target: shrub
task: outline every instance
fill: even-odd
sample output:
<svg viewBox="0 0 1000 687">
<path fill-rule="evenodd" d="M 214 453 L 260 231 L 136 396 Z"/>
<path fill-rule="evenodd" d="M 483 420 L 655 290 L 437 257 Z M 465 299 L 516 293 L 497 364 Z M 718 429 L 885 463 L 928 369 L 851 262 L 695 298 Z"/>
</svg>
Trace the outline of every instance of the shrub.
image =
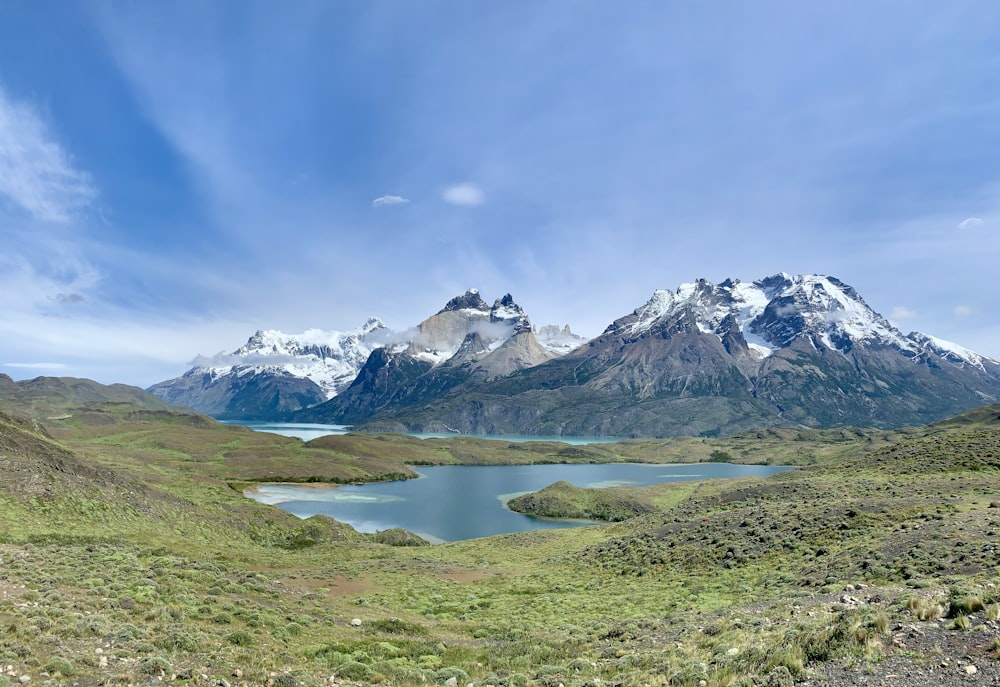
<svg viewBox="0 0 1000 687">
<path fill-rule="evenodd" d="M 995 621 L 1000 620 L 1000 604 L 994 603 L 988 606 L 985 610 L 985 616 L 986 620 L 991 621 Z"/>
<path fill-rule="evenodd" d="M 350 660 L 336 667 L 334 672 L 338 677 L 350 680 L 370 680 L 372 673 L 371 669 L 366 665 L 357 661 Z"/>
<path fill-rule="evenodd" d="M 433 673 L 433 679 L 438 682 L 444 683 L 451 678 L 455 678 L 458 683 L 467 684 L 470 680 L 468 674 L 460 668 L 450 666 L 438 670 Z"/>
<path fill-rule="evenodd" d="M 197 635 L 191 633 L 179 626 L 171 626 L 163 636 L 157 638 L 154 643 L 158 648 L 166 650 L 179 650 L 187 652 L 195 652 L 199 647 L 199 639 Z"/>
<path fill-rule="evenodd" d="M 935 601 L 916 596 L 908 598 L 906 608 L 911 611 L 918 620 L 923 621 L 934 620 L 943 616 L 946 611 L 943 606 Z"/>
<path fill-rule="evenodd" d="M 425 635 L 427 631 L 423 626 L 396 618 L 373 620 L 368 625 L 369 630 L 390 634 Z"/>
<path fill-rule="evenodd" d="M 234 645 L 243 647 L 250 646 L 253 642 L 252 636 L 247 632 L 243 630 L 237 630 L 230 633 L 226 638 L 229 643 Z"/>
<path fill-rule="evenodd" d="M 170 673 L 172 669 L 171 663 L 164 658 L 159 656 L 155 656 L 144 659 L 139 666 L 140 672 L 146 675 L 164 675 Z"/>
<path fill-rule="evenodd" d="M 50 673 L 57 673 L 63 676 L 73 676 L 74 670 L 72 663 L 68 660 L 62 657 L 53 657 L 45 664 L 44 669 Z"/>
<path fill-rule="evenodd" d="M 968 615 L 985 609 L 985 605 L 979 596 L 969 595 L 949 599 L 949 604 L 948 617 L 954 618 L 963 615 Z"/>
</svg>

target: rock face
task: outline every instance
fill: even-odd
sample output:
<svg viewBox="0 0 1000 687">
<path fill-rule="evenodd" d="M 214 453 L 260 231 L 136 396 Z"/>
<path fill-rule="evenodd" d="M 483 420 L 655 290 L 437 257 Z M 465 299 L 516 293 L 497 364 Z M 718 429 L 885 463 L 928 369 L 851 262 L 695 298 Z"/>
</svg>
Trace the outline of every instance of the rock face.
<svg viewBox="0 0 1000 687">
<path fill-rule="evenodd" d="M 390 333 L 376 317 L 357 330 L 345 333 L 313 330 L 291 336 L 276 330 L 259 330 L 242 346 L 231 353 L 196 359 L 194 367 L 180 377 L 153 385 L 149 391 L 171 403 L 187 406 L 222 420 L 264 420 L 291 419 L 325 421 L 335 416 L 357 422 L 368 420 L 377 409 L 389 406 L 398 407 L 434 397 L 473 377 L 479 381 L 492 380 L 562 355 L 585 342 L 566 328 L 546 327 L 542 343 L 535 337 L 530 321 L 509 293 L 489 306 L 474 288 L 448 301 L 440 311 L 423 321 L 409 336 Z"/>
<path fill-rule="evenodd" d="M 443 309 L 423 321 L 408 344 L 379 349 L 373 353 L 349 388 L 328 402 L 295 414 L 294 419 L 301 421 L 351 423 L 367 422 L 385 409 L 392 411 L 429 402 L 460 387 L 471 387 L 498 379 L 555 358 L 559 355 L 559 347 L 546 347 L 538 343 L 528 317 L 509 293 L 489 306 L 474 288 L 449 301 Z M 574 335 L 567 329 L 560 345 L 568 349 Z"/>
<path fill-rule="evenodd" d="M 244 345 L 229 354 L 197 359 L 193 368 L 180 377 L 153 385 L 148 390 L 170 403 L 187 406 L 220 419 L 232 420 L 271 419 L 328 400 L 352 382 L 372 351 L 379 343 L 379 335 L 386 329 L 380 320 L 371 317 L 359 330 L 345 333 L 309 330 L 301 334 L 289 335 L 276 330 L 258 330 Z"/>
<path fill-rule="evenodd" d="M 728 280 L 716 285 L 703 280 L 669 291 L 656 291 L 647 303 L 612 323 L 602 335 L 559 358 L 537 362 L 537 340 L 518 341 L 518 333 L 493 350 L 470 332 L 450 359 L 402 384 L 386 382 L 379 404 L 337 405 L 357 392 L 358 379 L 343 396 L 319 408 L 330 412 L 308 417 L 353 423 L 370 422 L 372 427 L 479 433 L 651 436 L 726 434 L 762 426 L 863 426 L 890 427 L 931 422 L 1000 399 L 1000 363 L 952 344 L 919 333 L 903 334 L 864 302 L 854 289 L 831 276 L 779 274 L 750 283 Z M 518 359 L 508 368 L 498 362 L 504 354 Z M 484 304 L 471 307 L 485 319 Z M 525 353 L 519 359 L 510 349 Z"/>
<path fill-rule="evenodd" d="M 956 345 L 921 333 L 904 334 L 868 306 L 855 289 L 831 276 L 779 274 L 748 283 L 730 279 L 717 284 L 702 280 L 654 293 L 646 303 L 613 322 L 599 337 L 585 342 L 566 327 L 533 328 L 525 313 L 509 294 L 488 304 L 474 288 L 456 297 L 395 344 L 377 319 L 350 334 L 259 332 L 233 354 L 202 362 L 183 376 L 150 389 L 172 403 L 181 403 L 223 419 L 274 419 L 349 424 L 372 430 L 456 431 L 465 433 L 639 436 L 717 435 L 770 426 L 832 427 L 853 426 L 894 427 L 932 422 L 1000 399 L 1000 363 Z"/>
</svg>

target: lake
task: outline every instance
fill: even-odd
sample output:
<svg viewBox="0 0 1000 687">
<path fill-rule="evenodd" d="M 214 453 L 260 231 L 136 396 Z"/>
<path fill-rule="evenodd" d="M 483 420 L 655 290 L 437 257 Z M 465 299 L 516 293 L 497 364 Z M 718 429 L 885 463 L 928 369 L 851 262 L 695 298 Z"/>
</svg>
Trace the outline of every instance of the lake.
<svg viewBox="0 0 1000 687">
<path fill-rule="evenodd" d="M 227 421 L 223 424 L 237 424 L 259 431 L 299 438 L 308 441 L 322 436 L 347 434 L 351 426 L 327 424 L 239 421 Z M 553 441 L 576 445 L 600 443 L 616 443 L 622 439 L 611 437 L 586 437 L 554 435 L 550 436 L 457 434 L 451 433 L 408 432 L 407 435 L 419 438 L 438 438 L 469 437 L 510 442 Z"/>
<path fill-rule="evenodd" d="M 515 496 L 540 489 L 556 481 L 565 480 L 579 487 L 644 486 L 666 482 L 700 480 L 713 478 L 764 477 L 790 468 L 786 467 L 711 463 L 655 465 L 650 464 L 617 463 L 612 464 L 493 466 L 444 466 L 420 467 L 418 479 L 334 487 L 322 485 L 262 484 L 247 495 L 261 502 L 275 505 L 301 518 L 322 514 L 351 525 L 361 532 L 373 532 L 396 527 L 407 529 L 433 542 L 455 541 L 529 530 L 574 527 L 594 523 L 538 518 L 517 513 L 506 508 L 506 501 Z"/>
</svg>

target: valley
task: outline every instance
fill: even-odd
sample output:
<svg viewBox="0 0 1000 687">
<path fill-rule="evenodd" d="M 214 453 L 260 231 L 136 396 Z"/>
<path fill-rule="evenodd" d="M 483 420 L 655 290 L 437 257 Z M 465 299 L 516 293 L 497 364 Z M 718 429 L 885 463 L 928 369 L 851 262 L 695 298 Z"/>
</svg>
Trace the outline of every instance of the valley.
<svg viewBox="0 0 1000 687">
<path fill-rule="evenodd" d="M 729 2 L 436 2 L 36 0 L 0 6 L 0 687 L 1000 687 L 1000 195 L 1000 2 L 921 3 L 907 12 L 890 3 Z"/>
<path fill-rule="evenodd" d="M 897 685 L 987 683 L 998 675 L 1000 596 L 996 589 L 1000 500 L 1000 406 L 985 407 L 934 425 L 896 431 L 763 429 L 723 439 L 642 440 L 584 446 L 348 434 L 306 442 L 217 423 L 202 416 L 162 409 L 140 391 L 130 403 L 77 399 L 71 390 L 102 388 L 61 379 L 46 384 L 66 390 L 48 400 L 4 397 L 0 434 L 0 624 L 0 663 L 7 680 L 92 685 L 167 683 L 209 685 L 447 684 L 506 685 L 838 685 L 883 678 Z M 719 460 L 801 466 L 771 478 L 686 482 L 614 491 L 617 514 L 629 503 L 643 503 L 642 511 L 602 526 L 529 532 L 429 546 L 400 530 L 365 535 L 325 517 L 303 520 L 245 498 L 241 491 L 257 481 L 352 482 L 405 477 L 408 465 L 603 462 L 618 460 L 677 462 Z M 585 509 L 602 500 L 584 490 L 560 497 Z"/>
</svg>

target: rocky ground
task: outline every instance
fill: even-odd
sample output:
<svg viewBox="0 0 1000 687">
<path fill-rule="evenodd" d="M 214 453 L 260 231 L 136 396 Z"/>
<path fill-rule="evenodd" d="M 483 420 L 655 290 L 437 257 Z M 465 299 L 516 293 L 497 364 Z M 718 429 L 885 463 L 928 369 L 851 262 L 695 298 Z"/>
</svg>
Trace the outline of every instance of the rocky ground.
<svg viewBox="0 0 1000 687">
<path fill-rule="evenodd" d="M 857 685 L 903 687 L 936 687 L 942 685 L 1000 685 L 1000 663 L 997 659 L 997 645 L 1000 640 L 1000 624 L 991 620 L 975 626 L 969 630 L 959 631 L 952 629 L 950 621 L 897 625 L 892 632 L 892 652 L 880 661 L 862 663 L 852 660 L 832 661 L 817 667 L 815 676 L 799 684 L 811 687 L 845 687 Z M 971 622 L 976 623 L 976 619 L 970 616 Z"/>
</svg>

